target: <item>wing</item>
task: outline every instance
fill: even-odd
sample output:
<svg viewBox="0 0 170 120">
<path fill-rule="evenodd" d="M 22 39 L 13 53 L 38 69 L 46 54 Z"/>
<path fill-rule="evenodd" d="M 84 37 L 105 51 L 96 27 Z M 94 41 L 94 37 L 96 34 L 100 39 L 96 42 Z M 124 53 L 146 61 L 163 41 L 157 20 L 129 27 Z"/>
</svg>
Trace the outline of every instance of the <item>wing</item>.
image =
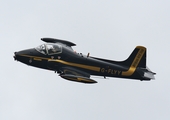
<svg viewBox="0 0 170 120">
<path fill-rule="evenodd" d="M 59 39 L 49 38 L 41 38 L 42 41 L 49 43 L 60 43 L 64 44 L 68 46 L 75 46 L 77 45 L 69 41 Z"/>
<path fill-rule="evenodd" d="M 85 71 L 81 71 L 77 69 L 70 67 L 63 67 L 61 68 L 60 69 L 60 77 L 64 78 L 64 79 L 76 82 L 87 83 L 98 83 L 94 80 L 90 79 L 90 75 L 89 74 L 84 72 Z"/>
<path fill-rule="evenodd" d="M 88 83 L 88 84 L 93 83 L 98 83 L 96 81 L 86 77 L 73 75 L 67 74 L 63 74 L 65 75 L 60 75 L 61 77 L 67 80 L 74 81 L 75 82 Z"/>
</svg>

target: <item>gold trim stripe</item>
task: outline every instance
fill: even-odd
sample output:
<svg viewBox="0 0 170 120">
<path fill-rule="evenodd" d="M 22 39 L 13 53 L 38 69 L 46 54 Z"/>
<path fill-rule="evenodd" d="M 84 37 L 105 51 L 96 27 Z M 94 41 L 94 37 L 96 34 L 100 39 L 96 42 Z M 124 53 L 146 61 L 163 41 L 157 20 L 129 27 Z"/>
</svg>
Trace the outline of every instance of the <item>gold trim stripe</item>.
<svg viewBox="0 0 170 120">
<path fill-rule="evenodd" d="M 42 61 L 42 59 L 40 58 L 32 58 L 37 61 Z"/>
<path fill-rule="evenodd" d="M 100 67 L 93 66 L 80 64 L 76 63 L 69 62 L 61 60 L 56 60 L 49 58 L 39 57 L 27 55 L 19 55 L 22 56 L 29 57 L 35 59 L 39 60 L 37 59 L 41 60 L 39 59 L 45 60 L 52 61 L 60 63 L 71 66 L 82 68 L 95 71 L 100 72 Z"/>
<path fill-rule="evenodd" d="M 40 59 L 49 60 L 50 58 L 39 57 L 35 56 L 25 55 L 21 55 L 19 56 L 29 57 L 35 59 Z"/>
<path fill-rule="evenodd" d="M 48 61 L 52 61 L 60 63 L 71 66 L 82 68 L 95 71 L 100 72 L 100 67 L 93 66 L 80 64 L 76 63 L 68 62 L 61 60 L 50 60 Z"/>
</svg>

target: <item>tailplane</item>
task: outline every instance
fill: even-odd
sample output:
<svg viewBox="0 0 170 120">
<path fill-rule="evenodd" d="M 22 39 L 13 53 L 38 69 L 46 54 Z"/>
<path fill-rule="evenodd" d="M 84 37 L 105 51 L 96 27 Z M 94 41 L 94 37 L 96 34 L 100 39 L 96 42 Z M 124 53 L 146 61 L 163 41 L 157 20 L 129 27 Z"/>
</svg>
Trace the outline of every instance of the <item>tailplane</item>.
<svg viewBox="0 0 170 120">
<path fill-rule="evenodd" d="M 150 80 L 151 79 L 155 79 L 154 75 L 157 74 L 153 72 L 147 67 L 145 68 L 140 68 L 141 70 L 140 69 L 139 73 L 143 78 L 144 79 Z"/>
</svg>

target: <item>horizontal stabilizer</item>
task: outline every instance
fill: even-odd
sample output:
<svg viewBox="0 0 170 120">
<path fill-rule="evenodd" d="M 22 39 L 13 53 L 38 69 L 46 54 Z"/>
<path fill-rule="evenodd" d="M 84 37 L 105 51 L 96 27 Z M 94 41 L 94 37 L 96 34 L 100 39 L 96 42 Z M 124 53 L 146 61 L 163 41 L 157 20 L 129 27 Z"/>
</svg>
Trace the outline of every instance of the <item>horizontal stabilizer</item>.
<svg viewBox="0 0 170 120">
<path fill-rule="evenodd" d="M 154 75 L 155 75 L 157 74 L 153 72 L 148 68 L 140 68 L 140 73 L 139 71 L 140 75 L 145 79 L 142 80 L 148 80 L 155 79 Z"/>
<path fill-rule="evenodd" d="M 155 79 L 154 74 L 155 76 L 155 73 L 148 71 L 149 72 L 144 72 L 144 78 Z"/>
</svg>

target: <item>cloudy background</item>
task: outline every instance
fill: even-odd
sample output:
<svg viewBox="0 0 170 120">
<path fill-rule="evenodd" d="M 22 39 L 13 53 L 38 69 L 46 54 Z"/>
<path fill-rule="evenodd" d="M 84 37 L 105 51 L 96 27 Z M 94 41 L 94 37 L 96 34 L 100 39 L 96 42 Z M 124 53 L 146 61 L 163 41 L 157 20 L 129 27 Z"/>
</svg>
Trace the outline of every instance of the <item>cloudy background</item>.
<svg viewBox="0 0 170 120">
<path fill-rule="evenodd" d="M 0 70 L 0 120 L 88 120 L 165 120 L 170 120 L 170 82 L 169 69 L 170 33 L 170 4 L 169 0 L 93 0 L 26 0 L 0 0 L 0 51 L 1 55 Z M 86 54 L 90 51 L 90 55 L 115 60 L 122 60 L 126 59 L 137 45 L 142 45 L 147 47 L 147 64 L 150 69 L 157 73 L 156 80 L 145 82 L 124 79 L 114 78 L 105 79 L 95 78 L 99 83 L 90 85 L 72 82 L 62 79 L 55 73 L 27 66 L 13 60 L 13 52 L 37 46 L 44 43 L 39 39 L 43 37 L 50 37 L 63 39 L 71 41 L 78 45 L 73 49 Z"/>
</svg>

